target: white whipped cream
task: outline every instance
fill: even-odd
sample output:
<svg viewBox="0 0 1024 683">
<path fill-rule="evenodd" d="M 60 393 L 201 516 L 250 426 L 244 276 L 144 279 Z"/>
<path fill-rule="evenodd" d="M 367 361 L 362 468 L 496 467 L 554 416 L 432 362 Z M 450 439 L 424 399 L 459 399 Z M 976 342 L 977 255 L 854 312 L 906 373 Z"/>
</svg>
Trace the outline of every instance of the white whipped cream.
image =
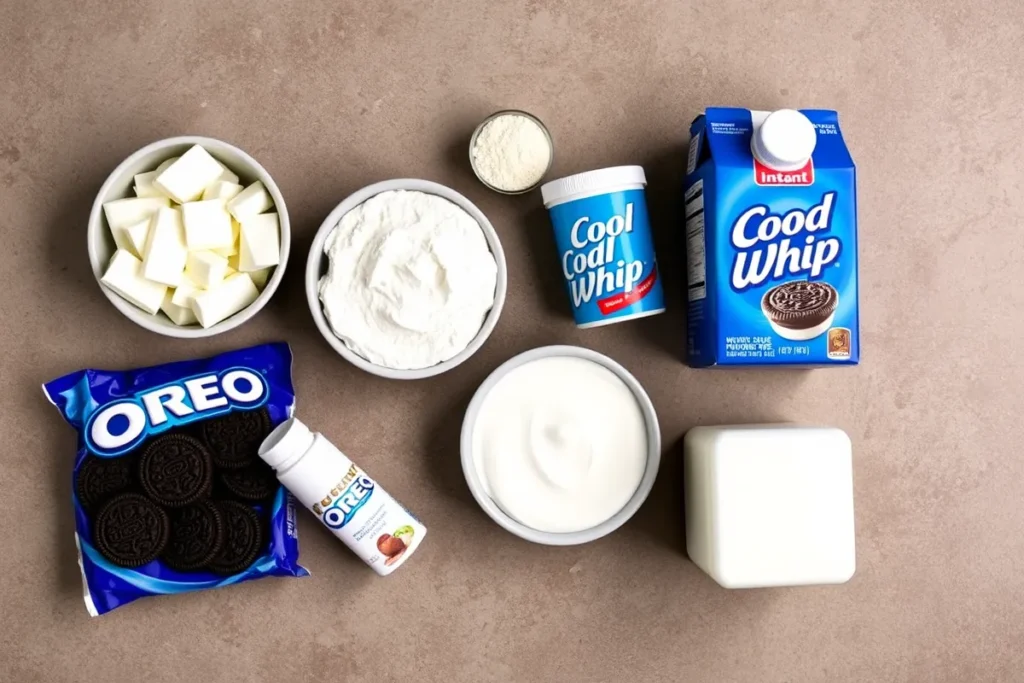
<svg viewBox="0 0 1024 683">
<path fill-rule="evenodd" d="M 646 468 L 648 445 L 645 416 L 632 390 L 614 372 L 595 362 L 581 358 L 556 356 L 537 359 L 511 370 L 489 390 L 478 411 L 471 439 L 475 465 L 488 495 L 508 514 L 527 526 L 543 532 L 564 533 L 590 529 L 610 519 L 626 505 L 639 486 Z"/>
<path fill-rule="evenodd" d="M 417 369 L 429 367 L 452 358 L 471 344 L 495 300 L 497 266 L 481 227 L 466 211 L 440 196 L 414 191 L 401 190 L 378 193 L 343 216 L 324 244 L 330 264 L 328 273 L 321 278 L 319 291 L 325 314 L 335 334 L 352 350 L 372 363 L 394 369 Z"/>
</svg>

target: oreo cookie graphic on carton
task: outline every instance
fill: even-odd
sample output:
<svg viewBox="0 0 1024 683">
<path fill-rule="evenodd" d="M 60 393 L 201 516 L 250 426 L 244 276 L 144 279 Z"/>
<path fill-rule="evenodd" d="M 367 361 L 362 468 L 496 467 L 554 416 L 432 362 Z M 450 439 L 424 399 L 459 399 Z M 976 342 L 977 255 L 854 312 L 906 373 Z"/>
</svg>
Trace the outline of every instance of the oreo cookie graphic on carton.
<svg viewBox="0 0 1024 683">
<path fill-rule="evenodd" d="M 692 123 L 685 191 L 685 217 L 688 313 L 687 357 L 691 366 L 815 366 L 859 363 L 856 191 L 855 168 L 842 136 L 836 112 L 825 110 L 782 110 L 766 112 L 734 108 L 710 108 Z"/>
<path fill-rule="evenodd" d="M 206 359 L 180 362 L 127 371 L 81 370 L 44 384 L 44 392 L 79 434 L 73 489 L 76 535 L 87 609 L 93 617 L 148 595 L 171 594 L 223 586 L 266 576 L 306 576 L 306 570 L 299 565 L 293 500 L 257 455 L 258 446 L 273 427 L 289 418 L 294 410 L 290 350 L 286 344 L 271 344 L 230 352 Z"/>
</svg>

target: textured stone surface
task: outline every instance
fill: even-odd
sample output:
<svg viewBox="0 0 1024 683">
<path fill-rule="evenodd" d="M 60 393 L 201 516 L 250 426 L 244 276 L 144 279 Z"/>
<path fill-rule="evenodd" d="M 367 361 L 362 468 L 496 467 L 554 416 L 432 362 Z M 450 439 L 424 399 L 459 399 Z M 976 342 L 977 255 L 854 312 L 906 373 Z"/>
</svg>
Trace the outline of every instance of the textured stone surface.
<svg viewBox="0 0 1024 683">
<path fill-rule="evenodd" d="M 1017 0 L 874 2 L 870 0 L 438 2 L 313 0 L 299 3 L 8 0 L 0 6 L 0 272 L 3 358 L 0 362 L 0 585 L 0 681 L 154 681 L 753 681 L 1015 681 L 1024 676 L 1024 429 L 1017 400 L 1024 375 L 1021 266 L 1024 150 L 1024 10 Z M 330 436 L 427 522 L 431 534 L 415 558 L 391 578 L 378 579 L 306 514 L 299 521 L 308 580 L 268 580 L 211 592 L 145 601 L 91 621 L 82 606 L 69 502 L 74 436 L 39 392 L 40 382 L 80 367 L 130 367 L 202 355 L 278 338 L 293 344 L 300 415 Z M 858 369 L 810 372 L 696 371 L 682 366 L 681 249 L 677 206 L 689 121 L 708 104 L 837 107 L 859 168 L 864 362 Z M 103 298 L 86 265 L 85 228 L 89 205 L 107 173 L 130 152 L 155 139 L 183 133 L 207 134 L 240 144 L 270 170 L 288 201 L 296 238 L 285 284 L 267 309 L 241 330 L 195 343 L 159 338 L 128 322 Z M 319 222 L 346 194 L 373 181 L 400 176 L 423 177 L 451 185 L 479 203 L 503 239 L 510 270 L 509 301 L 493 337 L 475 358 L 447 376 L 411 384 L 379 380 L 345 364 L 319 338 L 306 307 L 301 280 L 306 251 Z M 476 508 L 462 480 L 457 445 L 462 410 L 487 372 L 516 352 L 551 342 L 584 344 L 617 358 L 645 384 L 660 414 L 666 450 L 663 470 L 648 505 L 620 532 L 584 548 L 530 546 L 499 529 Z M 858 572 L 844 587 L 727 592 L 702 575 L 683 554 L 678 440 L 691 425 L 794 419 L 840 426 L 854 439 Z M 621 163 L 644 164 L 671 312 L 661 317 L 583 332 L 573 327 L 546 218 L 537 194 L 512 199 L 488 192 L 470 176 L 466 146 L 474 123 L 501 106 L 532 110 L 553 130 L 556 174 Z"/>
</svg>

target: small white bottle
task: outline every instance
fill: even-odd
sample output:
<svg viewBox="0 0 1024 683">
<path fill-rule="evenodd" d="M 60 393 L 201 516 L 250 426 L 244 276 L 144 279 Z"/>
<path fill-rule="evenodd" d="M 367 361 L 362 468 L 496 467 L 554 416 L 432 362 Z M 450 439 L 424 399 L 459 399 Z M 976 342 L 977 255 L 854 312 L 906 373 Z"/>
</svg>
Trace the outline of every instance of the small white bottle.
<svg viewBox="0 0 1024 683">
<path fill-rule="evenodd" d="M 277 477 L 285 487 L 346 545 L 381 576 L 388 575 L 400 566 L 416 549 L 426 533 L 426 528 L 410 513 L 320 433 L 313 433 L 299 420 L 290 418 L 277 427 L 263 442 L 259 450 L 260 457 L 276 471 Z"/>
</svg>

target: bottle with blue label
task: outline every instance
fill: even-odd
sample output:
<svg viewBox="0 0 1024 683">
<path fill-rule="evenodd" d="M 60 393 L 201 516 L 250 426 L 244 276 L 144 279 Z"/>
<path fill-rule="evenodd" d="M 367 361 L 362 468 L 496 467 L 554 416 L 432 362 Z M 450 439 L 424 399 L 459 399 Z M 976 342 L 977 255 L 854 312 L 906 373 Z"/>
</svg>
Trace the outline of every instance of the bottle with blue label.
<svg viewBox="0 0 1024 683">
<path fill-rule="evenodd" d="M 658 271 L 644 191 L 646 180 L 642 166 L 623 166 L 590 171 L 548 182 L 540 189 L 552 222 L 559 259 L 577 326 L 589 328 L 658 314 L 666 310 Z"/>
<path fill-rule="evenodd" d="M 692 123 L 685 191 L 685 213 L 688 315 L 688 359 L 691 366 L 799 366 L 850 365 L 859 363 L 858 270 L 855 168 L 842 136 L 836 111 L 787 109 L 769 112 L 732 108 L 710 108 Z"/>
</svg>

